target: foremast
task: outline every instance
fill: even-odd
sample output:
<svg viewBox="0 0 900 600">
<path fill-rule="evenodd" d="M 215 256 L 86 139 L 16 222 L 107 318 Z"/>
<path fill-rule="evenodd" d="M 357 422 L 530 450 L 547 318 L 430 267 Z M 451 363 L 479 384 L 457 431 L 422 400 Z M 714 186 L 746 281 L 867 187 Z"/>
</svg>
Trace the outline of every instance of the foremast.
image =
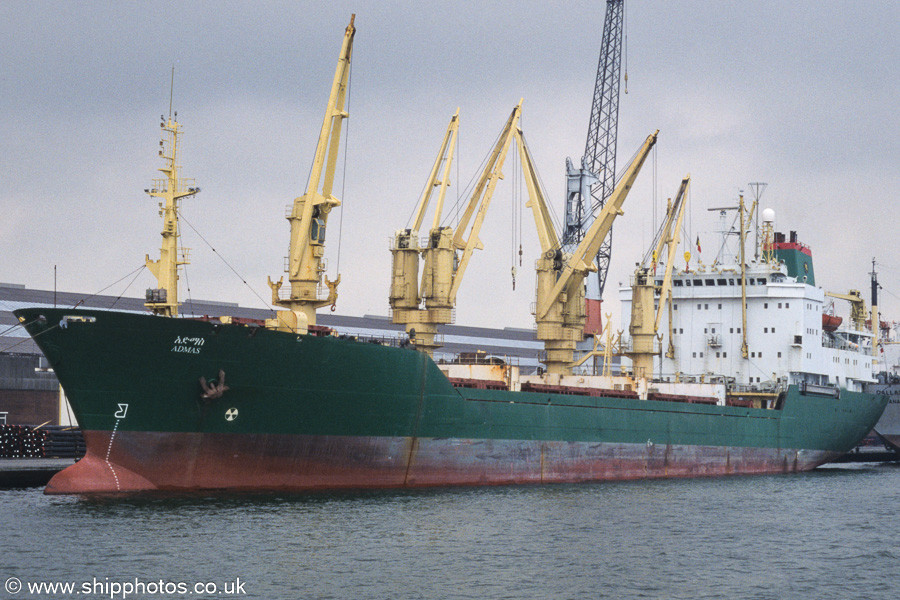
<svg viewBox="0 0 900 600">
<path fill-rule="evenodd" d="M 324 259 L 326 226 L 330 211 L 342 203 L 332 193 L 343 120 L 350 115 L 344 110 L 349 80 L 355 16 L 353 14 L 345 33 L 306 192 L 303 196 L 296 198 L 287 218 L 291 226 L 290 244 L 287 268 L 290 290 L 286 298 L 281 298 L 282 276 L 276 283 L 269 278 L 268 283 L 272 290 L 272 304 L 288 309 L 277 311 L 277 318 L 267 321 L 267 326 L 283 330 L 307 333 L 309 325 L 316 325 L 316 308 L 335 304 L 340 274 L 333 282 L 324 277 L 326 266 Z M 324 278 L 328 293 L 320 295 L 319 290 Z"/>
<path fill-rule="evenodd" d="M 158 288 L 146 290 L 145 306 L 157 315 L 173 317 L 178 315 L 178 268 L 189 263 L 188 257 L 189 249 L 179 246 L 180 233 L 178 213 L 181 199 L 196 194 L 201 190 L 193 185 L 193 179 L 180 179 L 177 159 L 179 148 L 178 144 L 181 127 L 177 120 L 177 112 L 172 116 L 170 109 L 170 116 L 159 123 L 163 134 L 160 144 L 159 156 L 166 162 L 159 170 L 166 178 L 153 179 L 152 188 L 144 190 L 152 197 L 160 198 L 159 211 L 163 218 L 162 241 L 159 260 L 152 260 L 146 254 L 145 261 L 147 267 L 157 280 Z"/>
</svg>

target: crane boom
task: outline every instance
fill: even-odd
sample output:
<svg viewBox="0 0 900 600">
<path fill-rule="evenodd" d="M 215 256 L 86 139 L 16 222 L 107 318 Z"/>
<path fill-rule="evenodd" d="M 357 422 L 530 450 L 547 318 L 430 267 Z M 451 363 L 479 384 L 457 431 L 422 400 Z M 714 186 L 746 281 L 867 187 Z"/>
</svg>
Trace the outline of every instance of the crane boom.
<svg viewBox="0 0 900 600">
<path fill-rule="evenodd" d="M 288 266 L 287 270 L 290 283 L 290 296 L 283 300 L 280 295 L 283 277 L 274 283 L 269 277 L 268 283 L 272 290 L 272 304 L 289 309 L 277 312 L 277 317 L 270 325 L 276 328 L 304 333 L 316 322 L 316 308 L 335 303 L 340 275 L 334 281 L 324 280 L 329 290 L 326 298 L 319 297 L 319 286 L 323 279 L 325 267 L 323 259 L 327 218 L 332 208 L 340 205 L 340 201 L 332 195 L 343 120 L 350 116 L 344 109 L 348 86 L 354 33 L 354 14 L 345 32 L 305 195 L 295 199 L 288 219 L 291 227 Z"/>
<path fill-rule="evenodd" d="M 510 145 L 518 125 L 523 98 L 519 103 L 513 110 L 485 166 L 481 177 L 457 227 L 453 240 L 453 247 L 462 251 L 450 291 L 450 302 L 454 304 L 458 290 L 469 261 L 474 250 L 484 248 L 478 236 L 498 181 L 503 178 L 502 169 Z M 467 236 L 464 231 L 475 212 L 474 220 Z"/>
<path fill-rule="evenodd" d="M 664 236 L 661 237 L 661 243 L 657 255 L 661 252 L 663 244 L 668 246 L 668 252 L 662 288 L 660 294 L 659 306 L 655 320 L 654 331 L 658 331 L 662 316 L 663 304 L 671 302 L 671 288 L 672 274 L 675 262 L 675 254 L 681 238 L 681 232 L 686 201 L 685 197 L 690 185 L 690 175 L 687 175 L 682 181 L 674 203 L 667 217 Z"/>
<path fill-rule="evenodd" d="M 416 209 L 413 227 L 411 231 L 419 233 L 432 195 L 435 188 L 439 188 L 439 192 L 432 225 L 432 229 L 439 227 L 447 188 L 450 184 L 450 170 L 458 137 L 459 117 L 459 108 L 457 108 L 456 113 L 452 116 L 422 196 Z M 440 178 L 437 177 L 440 171 Z"/>
<path fill-rule="evenodd" d="M 392 254 L 392 277 L 389 301 L 395 323 L 417 322 L 421 300 L 420 290 L 425 287 L 424 274 L 421 288 L 419 284 L 419 269 L 420 255 L 425 251 L 420 245 L 419 233 L 435 188 L 439 188 L 438 198 L 433 221 L 432 231 L 439 228 L 445 194 L 450 182 L 450 169 L 458 136 L 459 108 L 451 118 L 421 198 L 417 206 L 411 228 L 399 230 L 395 233 L 391 250 Z"/>
<path fill-rule="evenodd" d="M 539 183 L 539 179 L 532 155 L 525 141 L 524 135 L 520 127 L 516 131 L 516 137 L 523 174 L 529 198 L 525 206 L 532 209 L 542 253 L 559 248 L 560 244 L 558 235 L 552 224 L 552 219 L 546 199 Z"/>
<path fill-rule="evenodd" d="M 585 307 L 585 280 L 589 272 L 597 270 L 592 259 L 607 236 L 616 217 L 623 214 L 621 207 L 658 135 L 658 130 L 647 138 L 611 195 L 608 201 L 572 254 L 563 253 L 561 249 L 551 248 L 545 251 L 537 262 L 537 297 L 535 305 L 535 315 L 537 327 L 537 338 L 544 341 L 546 352 L 545 363 L 549 373 L 570 373 L 576 342 L 583 340 L 585 323 L 587 318 Z"/>
<path fill-rule="evenodd" d="M 456 228 L 440 225 L 440 219 L 458 125 L 458 112 L 452 119 L 422 199 L 417 207 L 415 225 L 421 226 L 431 190 L 435 185 L 441 187 L 433 226 L 429 233 L 425 247 L 419 248 L 417 231 L 408 229 L 397 232 L 393 249 L 392 283 L 390 299 L 394 323 L 404 324 L 411 341 L 421 350 L 430 355 L 441 345 L 436 341 L 437 326 L 452 322 L 452 313 L 465 271 L 474 250 L 484 248 L 478 237 L 498 181 L 503 178 L 502 169 L 509 146 L 517 130 L 522 104 L 521 99 L 508 119 L 467 204 L 462 217 Z M 417 282 L 420 253 L 424 260 L 420 286 Z M 436 179 L 442 161 L 444 165 L 442 181 Z"/>
<path fill-rule="evenodd" d="M 826 292 L 825 295 L 833 298 L 845 300 L 849 302 L 851 306 L 851 311 L 850 318 L 852 326 L 857 330 L 861 331 L 866 329 L 866 321 L 868 317 L 867 313 L 866 304 L 859 290 L 851 290 L 846 294 Z"/>
<path fill-rule="evenodd" d="M 659 239 L 653 251 L 653 264 L 650 268 L 643 264 L 635 271 L 632 287 L 632 301 L 629 330 L 632 341 L 632 348 L 627 354 L 632 359 L 634 376 L 638 379 L 650 379 L 653 375 L 653 357 L 657 354 L 656 347 L 659 326 L 664 309 L 671 306 L 671 280 L 686 202 L 685 196 L 690 184 L 690 175 L 682 179 L 674 204 L 670 200 L 665 221 L 660 229 Z M 654 313 L 654 298 L 657 287 L 655 280 L 655 263 L 665 246 L 668 246 L 665 274 L 659 292 L 658 307 Z M 672 334 L 672 320 L 670 311 L 670 346 Z"/>
<path fill-rule="evenodd" d="M 592 260 L 610 232 L 613 222 L 622 212 L 621 207 L 637 176 L 651 148 L 655 145 L 659 130 L 647 138 L 633 161 L 611 195 L 607 204 L 596 218 L 567 262 L 556 284 L 548 295 L 538 301 L 538 315 L 544 317 L 549 310 L 551 303 L 566 289 L 572 286 L 577 279 L 576 274 L 584 275 L 587 271 L 593 271 L 598 268 L 592 264 Z"/>
</svg>

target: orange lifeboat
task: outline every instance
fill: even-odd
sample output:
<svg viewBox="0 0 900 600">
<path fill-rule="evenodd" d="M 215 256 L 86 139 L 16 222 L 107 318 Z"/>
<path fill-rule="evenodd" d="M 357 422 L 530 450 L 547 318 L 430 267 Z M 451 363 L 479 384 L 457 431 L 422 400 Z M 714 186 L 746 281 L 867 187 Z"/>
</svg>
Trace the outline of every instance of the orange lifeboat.
<svg viewBox="0 0 900 600">
<path fill-rule="evenodd" d="M 827 314 L 823 312 L 822 317 L 822 327 L 824 331 L 831 332 L 835 331 L 842 323 L 842 317 Z"/>
</svg>

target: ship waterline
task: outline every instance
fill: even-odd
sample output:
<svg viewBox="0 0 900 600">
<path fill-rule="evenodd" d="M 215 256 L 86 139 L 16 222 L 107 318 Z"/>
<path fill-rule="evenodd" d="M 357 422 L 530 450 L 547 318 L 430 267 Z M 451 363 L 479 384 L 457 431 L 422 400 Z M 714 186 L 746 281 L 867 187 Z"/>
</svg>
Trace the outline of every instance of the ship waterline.
<svg viewBox="0 0 900 600">
<path fill-rule="evenodd" d="M 252 434 L 226 434 L 118 432 L 113 440 L 111 432 L 85 432 L 89 448 L 110 448 L 109 459 L 102 453 L 89 452 L 85 458 L 54 477 L 45 490 L 49 494 L 69 494 L 154 491 L 245 490 L 298 491 L 419 487 L 570 483 L 636 479 L 804 472 L 837 458 L 840 451 L 739 447 L 639 444 L 482 439 L 386 438 Z"/>
</svg>

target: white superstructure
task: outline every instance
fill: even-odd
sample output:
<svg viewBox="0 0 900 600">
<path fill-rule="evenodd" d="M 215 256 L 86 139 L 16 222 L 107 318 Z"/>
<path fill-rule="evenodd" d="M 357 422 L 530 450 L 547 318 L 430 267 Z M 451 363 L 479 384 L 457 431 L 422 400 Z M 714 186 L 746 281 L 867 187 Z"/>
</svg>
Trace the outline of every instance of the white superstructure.
<svg viewBox="0 0 900 600">
<path fill-rule="evenodd" d="M 727 383 L 730 391 L 773 392 L 789 384 L 803 384 L 861 391 L 864 383 L 872 382 L 872 332 L 854 330 L 846 326 L 828 331 L 823 326 L 823 311 L 826 307 L 825 291 L 806 282 L 807 276 L 789 276 L 789 266 L 773 257 L 748 258 L 746 269 L 746 332 L 743 331 L 741 270 L 739 261 L 728 250 L 729 232 L 724 229 L 722 249 L 713 265 L 675 271 L 672 278 L 672 307 L 664 314 L 659 330 L 659 352 L 654 361 L 654 381 L 721 381 Z M 619 291 L 623 315 L 632 314 L 632 286 L 622 286 Z M 792 233 L 791 243 L 781 245 L 788 251 L 803 252 L 811 257 L 809 249 L 796 242 Z M 657 265 L 655 279 L 658 301 L 664 268 Z M 669 313 L 672 317 L 672 345 L 669 344 Z M 627 348 L 630 342 L 627 330 L 623 335 L 623 347 Z M 777 257 L 778 243 L 772 245 Z M 746 339 L 746 357 L 742 350 Z"/>
</svg>

